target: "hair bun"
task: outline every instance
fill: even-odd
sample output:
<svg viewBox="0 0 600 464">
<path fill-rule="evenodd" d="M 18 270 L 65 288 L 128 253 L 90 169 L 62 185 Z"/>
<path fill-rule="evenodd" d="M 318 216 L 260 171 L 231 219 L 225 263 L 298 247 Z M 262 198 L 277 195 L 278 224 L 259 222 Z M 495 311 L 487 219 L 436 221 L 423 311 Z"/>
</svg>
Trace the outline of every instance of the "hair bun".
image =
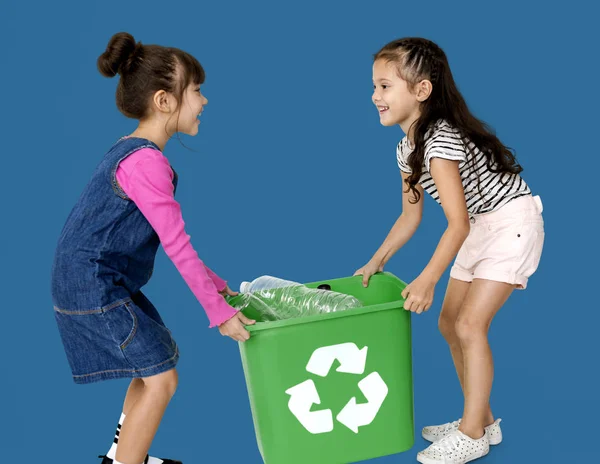
<svg viewBox="0 0 600 464">
<path fill-rule="evenodd" d="M 131 56 L 136 51 L 136 43 L 134 37 L 130 34 L 123 31 L 112 36 L 104 53 L 100 55 L 97 61 L 98 68 L 101 74 L 106 77 L 113 77 L 120 72 L 123 65 Z"/>
</svg>

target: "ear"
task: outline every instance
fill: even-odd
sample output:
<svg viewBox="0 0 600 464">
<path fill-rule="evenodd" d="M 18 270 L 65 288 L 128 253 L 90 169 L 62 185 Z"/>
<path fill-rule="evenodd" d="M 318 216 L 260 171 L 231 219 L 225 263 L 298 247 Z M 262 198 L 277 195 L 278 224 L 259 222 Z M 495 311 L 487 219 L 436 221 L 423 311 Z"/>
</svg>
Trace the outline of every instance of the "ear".
<svg viewBox="0 0 600 464">
<path fill-rule="evenodd" d="M 163 90 L 158 90 L 153 96 L 153 103 L 156 109 L 161 112 L 169 113 L 171 110 L 172 104 L 170 96 L 167 92 Z"/>
<path fill-rule="evenodd" d="M 425 79 L 416 84 L 416 95 L 417 101 L 422 102 L 428 99 L 431 94 L 433 87 L 431 81 Z"/>
</svg>

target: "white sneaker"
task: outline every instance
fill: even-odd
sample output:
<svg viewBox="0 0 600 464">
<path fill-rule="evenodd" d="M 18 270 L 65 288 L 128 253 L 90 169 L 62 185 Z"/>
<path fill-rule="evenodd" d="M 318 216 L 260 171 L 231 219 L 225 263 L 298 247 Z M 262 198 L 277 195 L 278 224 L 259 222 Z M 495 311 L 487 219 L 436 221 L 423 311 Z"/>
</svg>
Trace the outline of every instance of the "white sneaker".
<svg viewBox="0 0 600 464">
<path fill-rule="evenodd" d="M 431 442 L 435 442 L 452 432 L 457 431 L 462 419 L 453 422 L 440 425 L 423 427 L 422 434 L 423 438 Z M 502 441 L 502 432 L 500 426 L 501 419 L 497 419 L 494 423 L 484 428 L 488 433 L 490 445 L 499 445 Z"/>
<path fill-rule="evenodd" d="M 489 438 L 486 430 L 484 434 L 480 439 L 475 440 L 462 433 L 460 430 L 455 430 L 417 454 L 417 461 L 424 464 L 464 464 L 489 454 Z"/>
</svg>

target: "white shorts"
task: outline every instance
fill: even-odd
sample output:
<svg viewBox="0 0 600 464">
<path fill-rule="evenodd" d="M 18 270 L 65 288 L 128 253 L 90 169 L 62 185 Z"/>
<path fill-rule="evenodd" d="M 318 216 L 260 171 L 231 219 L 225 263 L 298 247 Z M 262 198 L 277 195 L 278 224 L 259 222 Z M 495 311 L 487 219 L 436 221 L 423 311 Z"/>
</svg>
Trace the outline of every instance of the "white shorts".
<svg viewBox="0 0 600 464">
<path fill-rule="evenodd" d="M 475 278 L 504 282 L 515 285 L 517 289 L 525 289 L 529 277 L 536 271 L 541 257 L 545 233 L 542 215 L 543 207 L 539 196 L 526 195 L 511 201 L 496 211 L 472 216 L 470 220 L 471 224 L 470 233 L 460 249 L 449 276 L 459 280 L 470 282 Z"/>
</svg>

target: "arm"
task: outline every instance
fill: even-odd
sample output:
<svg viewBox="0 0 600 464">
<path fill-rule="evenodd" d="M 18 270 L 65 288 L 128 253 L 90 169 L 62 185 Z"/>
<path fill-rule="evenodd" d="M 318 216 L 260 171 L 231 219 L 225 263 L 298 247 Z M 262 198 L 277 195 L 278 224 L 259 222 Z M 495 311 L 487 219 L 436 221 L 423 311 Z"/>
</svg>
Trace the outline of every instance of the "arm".
<svg viewBox="0 0 600 464">
<path fill-rule="evenodd" d="M 127 195 L 132 199 L 155 230 L 166 253 L 172 261 L 206 312 L 210 323 L 209 327 L 217 326 L 228 320 L 236 314 L 237 310 L 231 307 L 218 292 L 218 288 L 209 272 L 191 244 L 190 237 L 185 231 L 180 205 L 174 198 L 171 168 L 167 160 L 161 153 L 147 149 L 134 153 L 122 163 L 117 172 L 117 180 Z M 125 165 L 126 160 L 131 164 Z"/>
<path fill-rule="evenodd" d="M 416 188 L 422 194 L 418 203 L 411 203 L 408 199 L 412 197 L 412 193 L 403 191 L 402 201 L 403 203 L 402 213 L 398 218 L 382 244 L 367 264 L 361 268 L 355 271 L 354 275 L 362 275 L 363 286 L 367 287 L 371 276 L 377 272 L 383 271 L 384 266 L 399 249 L 410 239 L 417 229 L 420 223 L 422 217 L 423 203 L 423 190 L 421 186 L 417 184 Z M 405 171 L 400 172 L 404 181 L 409 175 Z"/>
<path fill-rule="evenodd" d="M 448 222 L 448 226 L 441 238 L 431 259 L 420 275 L 403 290 L 402 295 L 406 300 L 404 304 L 404 309 L 419 313 L 428 310 L 432 304 L 435 286 L 444 272 L 456 255 L 469 233 L 470 227 L 465 198 L 457 161 L 440 158 L 431 159 L 431 174 L 439 194 L 441 203 Z"/>
<path fill-rule="evenodd" d="M 423 188 L 419 185 L 415 186 L 421 195 L 419 202 L 413 204 L 408 201 L 413 196 L 411 191 L 407 192 L 403 190 L 402 201 L 402 213 L 396 221 L 383 243 L 374 255 L 371 261 L 381 269 L 401 247 L 405 245 L 415 233 L 422 219 L 423 203 Z M 409 175 L 402 171 L 403 186 L 407 184 L 403 183 Z"/>
<path fill-rule="evenodd" d="M 205 264 L 203 263 L 205 267 L 206 271 L 208 275 L 211 279 L 219 292 L 220 292 L 226 289 L 227 285 L 227 281 L 226 281 L 221 278 Z"/>
<path fill-rule="evenodd" d="M 440 199 L 448 224 L 431 259 L 422 273 L 437 283 L 458 252 L 469 233 L 470 227 L 465 197 L 457 162 L 440 158 L 431 159 L 431 174 L 439 194 Z"/>
</svg>

